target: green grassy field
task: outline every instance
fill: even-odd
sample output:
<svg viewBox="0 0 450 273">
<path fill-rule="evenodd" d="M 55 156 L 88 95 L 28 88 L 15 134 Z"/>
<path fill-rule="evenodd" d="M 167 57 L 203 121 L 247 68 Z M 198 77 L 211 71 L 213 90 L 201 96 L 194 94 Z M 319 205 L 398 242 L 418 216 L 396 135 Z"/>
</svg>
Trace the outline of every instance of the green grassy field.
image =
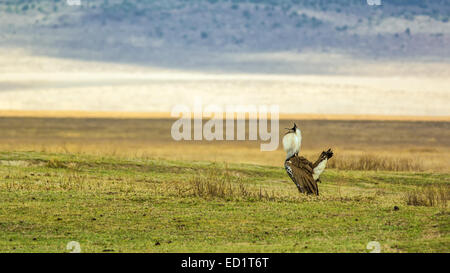
<svg viewBox="0 0 450 273">
<path fill-rule="evenodd" d="M 321 195 L 317 197 L 300 195 L 282 167 L 195 161 L 176 161 L 126 157 L 77 155 L 66 153 L 55 154 L 40 152 L 0 152 L 0 252 L 68 252 L 66 245 L 71 241 L 80 242 L 82 252 L 368 252 L 366 245 L 371 241 L 379 241 L 382 252 L 450 252 L 450 221 L 447 203 L 450 185 L 450 175 L 445 173 L 370 171 L 327 169 L 319 186 Z M 434 189 L 434 195 L 424 189 Z"/>
</svg>

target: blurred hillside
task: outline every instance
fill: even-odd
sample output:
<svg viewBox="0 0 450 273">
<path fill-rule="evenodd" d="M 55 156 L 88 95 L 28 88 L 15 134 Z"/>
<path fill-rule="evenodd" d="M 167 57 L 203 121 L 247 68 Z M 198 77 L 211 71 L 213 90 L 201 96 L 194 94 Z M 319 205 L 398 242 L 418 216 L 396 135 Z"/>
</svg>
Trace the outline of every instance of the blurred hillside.
<svg viewBox="0 0 450 273">
<path fill-rule="evenodd" d="M 376 61 L 448 62 L 450 55 L 450 0 L 427 1 L 383 0 L 380 6 L 369 6 L 365 0 L 334 1 L 326 0 L 248 0 L 244 1 L 220 0 L 200 0 L 192 1 L 174 0 L 152 1 L 110 0 L 81 0 L 81 6 L 68 5 L 65 0 L 1 0 L 0 5 L 0 48 L 24 48 L 37 55 L 147 65 L 170 68 L 216 71 L 279 73 L 336 73 L 335 64 L 347 65 L 339 56 L 350 56 L 354 59 Z"/>
</svg>

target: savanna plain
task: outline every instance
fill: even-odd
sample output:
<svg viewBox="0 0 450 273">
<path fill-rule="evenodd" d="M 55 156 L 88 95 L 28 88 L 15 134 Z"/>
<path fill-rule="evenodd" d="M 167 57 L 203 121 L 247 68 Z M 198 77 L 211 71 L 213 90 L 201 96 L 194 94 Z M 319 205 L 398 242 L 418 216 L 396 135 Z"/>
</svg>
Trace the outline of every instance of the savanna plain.
<svg viewBox="0 0 450 273">
<path fill-rule="evenodd" d="M 0 252 L 70 252 L 66 247 L 70 241 L 80 242 L 81 252 L 368 252 L 367 244 L 372 241 L 380 242 L 381 252 L 450 252 L 450 220 L 448 206 L 450 195 L 450 121 L 382 120 L 340 120 L 298 119 L 280 121 L 280 128 L 290 127 L 294 120 L 303 132 L 302 155 L 314 161 L 322 150 L 332 148 L 335 153 L 321 179 L 319 196 L 307 196 L 300 194 L 283 169 L 284 154 L 281 148 L 272 152 L 260 152 L 260 141 L 174 141 L 170 134 L 173 118 L 115 118 L 19 117 L 0 117 Z"/>
</svg>

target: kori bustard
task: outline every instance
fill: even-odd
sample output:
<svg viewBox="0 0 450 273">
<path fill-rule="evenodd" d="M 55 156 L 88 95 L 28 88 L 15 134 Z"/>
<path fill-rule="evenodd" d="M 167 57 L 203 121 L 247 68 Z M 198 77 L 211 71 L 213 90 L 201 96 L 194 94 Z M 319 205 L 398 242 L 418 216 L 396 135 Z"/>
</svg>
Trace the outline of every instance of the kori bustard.
<svg viewBox="0 0 450 273">
<path fill-rule="evenodd" d="M 298 156 L 301 144 L 301 134 L 295 123 L 293 128 L 286 128 L 290 131 L 283 137 L 283 147 L 287 154 L 284 166 L 288 175 L 297 187 L 300 192 L 302 193 L 319 195 L 319 192 L 317 182 L 320 182 L 320 176 L 325 169 L 328 159 L 332 157 L 333 153 L 331 149 L 322 152 L 319 157 L 314 163 L 301 156 Z"/>
</svg>

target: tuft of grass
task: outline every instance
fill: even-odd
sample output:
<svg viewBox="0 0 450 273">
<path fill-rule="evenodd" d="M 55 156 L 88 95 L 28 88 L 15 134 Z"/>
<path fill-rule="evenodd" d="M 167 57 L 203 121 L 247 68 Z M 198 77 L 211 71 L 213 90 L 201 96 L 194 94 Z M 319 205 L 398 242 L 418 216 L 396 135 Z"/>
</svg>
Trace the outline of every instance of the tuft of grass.
<svg viewBox="0 0 450 273">
<path fill-rule="evenodd" d="M 194 197 L 199 197 L 206 200 L 217 199 L 221 199 L 227 201 L 235 200 L 258 201 L 269 201 L 292 200 L 291 196 L 284 195 L 279 193 L 277 194 L 273 189 L 268 191 L 267 186 L 258 185 L 254 183 L 248 183 L 250 175 L 255 175 L 255 173 L 238 172 L 235 170 L 229 169 L 228 164 L 223 167 L 213 164 L 210 168 L 200 171 L 200 174 L 195 175 L 189 179 L 176 183 L 174 193 L 179 197 L 185 197 L 189 196 Z"/>
<path fill-rule="evenodd" d="M 405 194 L 406 204 L 413 206 L 419 206 L 438 207 L 447 208 L 448 202 L 450 199 L 450 186 L 446 185 L 432 185 L 430 186 L 426 186 L 410 191 Z"/>
<path fill-rule="evenodd" d="M 261 187 L 257 188 L 248 186 L 242 182 L 237 183 L 221 179 L 214 179 L 214 177 L 194 177 L 190 182 L 187 189 L 183 193 L 189 193 L 196 197 L 201 197 L 207 199 L 217 198 L 221 199 L 228 200 L 267 201 L 272 201 L 280 199 L 280 196 L 276 196 L 274 192 L 269 192 Z"/>
<path fill-rule="evenodd" d="M 62 162 L 56 159 L 52 158 L 53 159 L 48 160 L 46 164 L 47 167 L 52 168 L 67 168 L 67 166 Z"/>
<path fill-rule="evenodd" d="M 343 170 L 357 170 L 394 171 L 424 171 L 424 167 L 412 157 L 407 158 L 403 157 L 382 156 L 374 154 L 364 154 L 362 155 L 347 155 L 341 156 L 337 155 L 333 160 L 330 160 L 328 167 Z"/>
</svg>

